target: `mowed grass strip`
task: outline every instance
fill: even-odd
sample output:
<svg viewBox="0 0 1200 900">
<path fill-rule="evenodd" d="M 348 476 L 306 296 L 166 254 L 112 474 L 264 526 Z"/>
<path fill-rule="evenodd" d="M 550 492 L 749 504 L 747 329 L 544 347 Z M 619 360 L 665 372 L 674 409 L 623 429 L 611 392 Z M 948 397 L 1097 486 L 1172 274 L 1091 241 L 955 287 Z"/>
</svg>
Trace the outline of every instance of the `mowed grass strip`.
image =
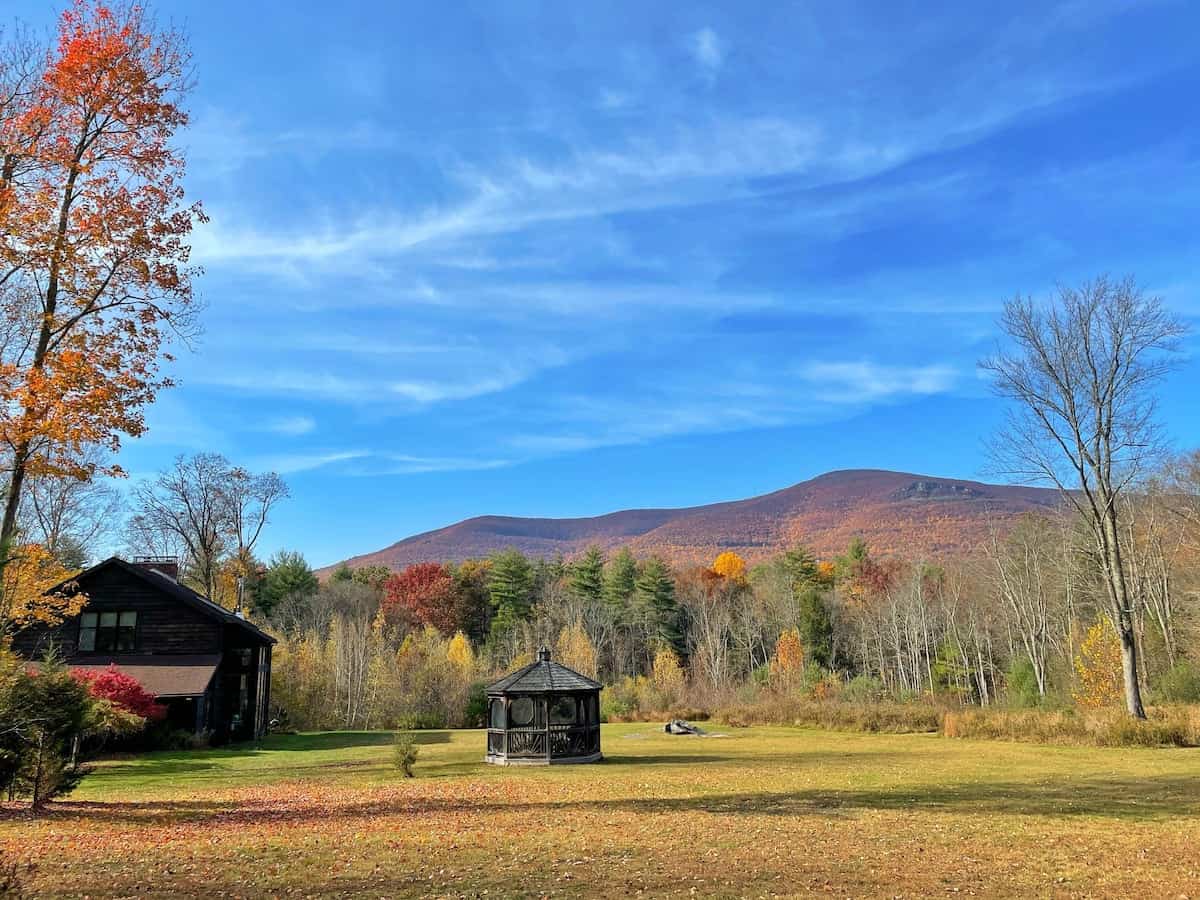
<svg viewBox="0 0 1200 900">
<path fill-rule="evenodd" d="M 1200 896 L 1200 752 L 1193 750 L 1112 750 L 950 740 L 931 735 L 860 735 L 785 728 L 730 729 L 724 737 L 672 737 L 649 725 L 605 726 L 604 764 L 527 769 L 485 766 L 483 732 L 422 732 L 416 779 L 402 780 L 391 766 L 390 733 L 336 733 L 273 737 L 260 748 L 162 754 L 102 763 L 75 794 L 38 819 L 10 811 L 0 818 L 0 857 L 34 862 L 29 890 L 45 896 L 480 896 L 688 895 L 781 896 L 818 892 L 836 896 L 923 896 L 956 892 L 988 896 Z"/>
</svg>

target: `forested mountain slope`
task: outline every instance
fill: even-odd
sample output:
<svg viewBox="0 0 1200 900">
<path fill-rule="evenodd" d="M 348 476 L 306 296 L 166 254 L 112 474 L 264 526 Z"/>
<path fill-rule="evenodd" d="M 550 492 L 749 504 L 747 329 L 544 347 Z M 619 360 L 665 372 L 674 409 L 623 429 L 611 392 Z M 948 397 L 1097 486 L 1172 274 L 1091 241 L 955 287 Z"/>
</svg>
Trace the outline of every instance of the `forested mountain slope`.
<svg viewBox="0 0 1200 900">
<path fill-rule="evenodd" d="M 566 519 L 481 516 L 402 540 L 384 549 L 354 557 L 346 562 L 353 566 L 382 564 L 397 569 L 418 561 L 458 561 L 512 547 L 532 556 L 571 555 L 593 544 L 607 549 L 627 545 L 639 555 L 659 553 L 673 561 L 708 560 L 721 550 L 732 548 L 751 561 L 801 542 L 825 558 L 840 552 L 855 535 L 863 536 L 876 554 L 940 557 L 965 552 L 985 537 L 992 522 L 1000 526 L 1024 512 L 1056 507 L 1059 495 L 1049 489 L 999 485 L 879 470 L 834 471 L 764 496 L 688 508 L 626 510 L 595 517 Z"/>
</svg>

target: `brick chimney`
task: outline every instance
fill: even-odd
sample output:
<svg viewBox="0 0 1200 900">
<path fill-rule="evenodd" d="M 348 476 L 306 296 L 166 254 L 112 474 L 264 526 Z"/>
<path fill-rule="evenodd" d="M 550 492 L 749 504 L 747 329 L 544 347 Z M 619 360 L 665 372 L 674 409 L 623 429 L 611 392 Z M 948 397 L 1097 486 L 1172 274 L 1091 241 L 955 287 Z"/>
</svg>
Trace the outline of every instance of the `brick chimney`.
<svg viewBox="0 0 1200 900">
<path fill-rule="evenodd" d="M 138 556 L 133 559 L 133 564 L 139 567 L 155 571 L 175 581 L 179 579 L 179 562 L 177 557 L 171 556 Z"/>
</svg>

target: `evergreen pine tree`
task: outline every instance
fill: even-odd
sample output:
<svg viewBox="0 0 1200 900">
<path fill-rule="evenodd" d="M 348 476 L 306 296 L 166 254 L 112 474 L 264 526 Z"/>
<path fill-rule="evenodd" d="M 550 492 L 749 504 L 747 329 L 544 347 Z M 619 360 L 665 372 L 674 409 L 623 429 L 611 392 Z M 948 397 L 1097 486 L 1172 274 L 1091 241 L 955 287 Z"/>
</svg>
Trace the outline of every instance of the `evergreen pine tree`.
<svg viewBox="0 0 1200 900">
<path fill-rule="evenodd" d="M 817 561 L 810 551 L 802 545 L 798 545 L 784 553 L 784 566 L 792 582 L 793 590 L 797 590 L 800 586 L 813 583 L 817 580 L 818 574 Z"/>
<path fill-rule="evenodd" d="M 836 560 L 839 577 L 852 576 L 860 571 L 864 563 L 869 557 L 869 548 L 862 536 L 855 536 L 851 541 L 845 554 Z"/>
<path fill-rule="evenodd" d="M 797 597 L 799 617 L 799 628 L 801 640 L 809 660 L 822 668 L 829 669 L 833 661 L 833 624 L 821 592 L 812 584 L 800 588 Z"/>
<path fill-rule="evenodd" d="M 651 557 L 643 563 L 641 572 L 635 582 L 635 602 L 647 609 L 653 623 L 656 635 L 662 643 L 680 654 L 684 648 L 680 611 L 675 598 L 674 581 L 668 566 L 658 557 Z"/>
<path fill-rule="evenodd" d="M 637 576 L 637 564 L 629 548 L 622 548 L 610 561 L 604 573 L 603 596 L 605 603 L 615 610 L 621 611 L 626 609 L 634 593 Z"/>
<path fill-rule="evenodd" d="M 567 567 L 560 551 L 553 559 L 539 558 L 533 563 L 532 574 L 533 587 L 535 596 L 541 596 L 545 589 L 565 576 Z"/>
<path fill-rule="evenodd" d="M 298 552 L 281 550 L 272 557 L 265 574 L 253 595 L 255 603 L 264 614 L 269 614 L 281 602 L 290 596 L 310 596 L 316 593 L 319 587 L 318 580 L 302 554 Z M 340 567 L 335 573 L 340 572 Z"/>
<path fill-rule="evenodd" d="M 491 632 L 493 636 L 501 635 L 528 617 L 532 605 L 533 585 L 533 569 L 528 559 L 518 550 L 510 549 L 493 555 L 488 575 L 488 590 L 495 613 L 491 623 Z"/>
<path fill-rule="evenodd" d="M 600 602 L 603 592 L 603 582 L 604 556 L 599 547 L 591 546 L 584 555 L 570 566 L 570 587 L 573 594 L 580 599 L 592 603 Z"/>
</svg>

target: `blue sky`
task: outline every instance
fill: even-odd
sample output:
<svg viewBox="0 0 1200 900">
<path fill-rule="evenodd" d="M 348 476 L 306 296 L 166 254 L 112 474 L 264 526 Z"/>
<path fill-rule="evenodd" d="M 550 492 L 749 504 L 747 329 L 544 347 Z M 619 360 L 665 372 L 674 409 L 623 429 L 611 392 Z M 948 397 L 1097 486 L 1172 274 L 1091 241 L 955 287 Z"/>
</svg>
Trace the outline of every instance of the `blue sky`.
<svg viewBox="0 0 1200 900">
<path fill-rule="evenodd" d="M 1131 272 L 1188 318 L 1200 314 L 1200 131 L 1193 104 L 1200 91 L 1200 8 L 1182 3 L 977 4 L 313 3 L 211 3 L 159 5 L 191 32 L 198 83 L 188 132 L 189 186 L 212 218 L 196 237 L 207 333 L 174 369 L 181 383 L 151 410 L 149 435 L 128 445 L 120 460 L 136 477 L 166 465 L 175 454 L 214 449 L 249 467 L 278 469 L 293 490 L 259 549 L 296 548 L 319 565 L 475 514 L 589 515 L 629 506 L 682 506 L 761 493 L 837 468 L 878 467 L 973 478 L 986 471 L 982 442 L 1000 416 L 974 364 L 995 342 L 994 317 L 1002 299 L 1104 272 Z M 1163 399 L 1171 435 L 1184 447 L 1200 444 L 1193 402 L 1200 368 L 1190 356 Z M 23 19 L 49 24 L 49 6 L 17 0 Z"/>
</svg>

